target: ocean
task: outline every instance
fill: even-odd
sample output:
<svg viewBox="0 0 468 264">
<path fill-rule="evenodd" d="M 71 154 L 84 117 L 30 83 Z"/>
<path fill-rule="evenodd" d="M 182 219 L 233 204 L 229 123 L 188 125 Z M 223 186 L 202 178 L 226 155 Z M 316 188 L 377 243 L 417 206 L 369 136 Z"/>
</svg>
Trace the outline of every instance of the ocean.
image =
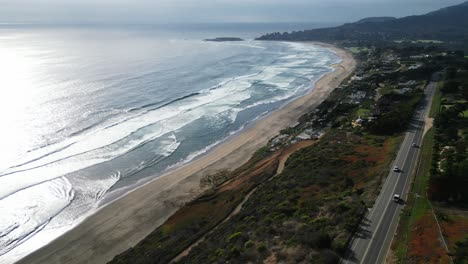
<svg viewBox="0 0 468 264">
<path fill-rule="evenodd" d="M 178 26 L 162 28 L 151 26 L 74 26 L 0 25 L 0 263 L 11 263 L 46 244 L 71 228 L 106 203 L 141 184 L 199 157 L 227 138 L 234 135 L 260 118 L 309 91 L 320 77 L 332 70 L 332 65 L 340 61 L 339 57 L 326 48 L 303 43 L 267 42 L 253 41 L 255 37 L 282 27 L 264 24 L 255 26 Z M 247 38 L 242 42 L 205 42 L 203 38 L 230 36 Z M 301 25 L 282 25 L 285 30 L 295 29 Z"/>
</svg>

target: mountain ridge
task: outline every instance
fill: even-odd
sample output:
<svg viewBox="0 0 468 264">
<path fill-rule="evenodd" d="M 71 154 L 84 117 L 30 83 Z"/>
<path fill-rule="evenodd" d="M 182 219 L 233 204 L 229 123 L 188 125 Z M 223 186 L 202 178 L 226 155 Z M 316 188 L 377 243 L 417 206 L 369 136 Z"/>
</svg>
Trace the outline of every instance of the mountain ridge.
<svg viewBox="0 0 468 264">
<path fill-rule="evenodd" d="M 264 35 L 256 39 L 259 40 L 279 40 L 302 41 L 337 41 L 350 40 L 361 41 L 365 40 L 370 41 L 384 41 L 406 39 L 431 39 L 449 41 L 468 41 L 468 1 L 461 4 L 447 7 L 421 15 L 408 16 L 400 18 L 384 17 L 373 17 L 365 18 L 353 23 L 348 23 L 337 27 L 298 31 L 289 33 L 286 32 L 282 33 L 277 32 Z"/>
</svg>

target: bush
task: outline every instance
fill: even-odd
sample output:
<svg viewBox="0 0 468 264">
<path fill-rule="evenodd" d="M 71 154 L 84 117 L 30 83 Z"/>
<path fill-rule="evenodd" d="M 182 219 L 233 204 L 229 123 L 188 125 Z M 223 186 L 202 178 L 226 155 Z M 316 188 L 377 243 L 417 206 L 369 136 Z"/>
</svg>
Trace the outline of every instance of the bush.
<svg viewBox="0 0 468 264">
<path fill-rule="evenodd" d="M 236 232 L 232 234 L 228 237 L 227 242 L 230 242 L 236 239 L 241 237 L 242 236 L 242 232 Z"/>
<path fill-rule="evenodd" d="M 339 239 L 338 240 L 334 240 L 332 244 L 332 249 L 336 252 L 342 256 L 344 256 L 345 253 L 347 248 L 346 241 Z"/>
<path fill-rule="evenodd" d="M 312 227 L 308 225 L 305 225 L 299 229 L 296 235 L 300 243 L 310 246 L 312 248 L 318 249 L 325 248 L 330 248 L 331 244 L 331 240 L 330 236 L 326 233 L 322 231 L 315 231 Z"/>
<path fill-rule="evenodd" d="M 215 251 L 215 255 L 218 257 L 219 257 L 223 256 L 225 251 L 223 249 L 219 248 Z"/>
<path fill-rule="evenodd" d="M 335 264 L 339 263 L 340 259 L 337 255 L 337 254 L 330 250 L 326 250 L 321 253 L 323 262 L 325 264 Z"/>
<path fill-rule="evenodd" d="M 255 243 L 251 240 L 248 240 L 248 241 L 244 243 L 244 248 L 249 249 L 247 248 L 251 248 L 254 244 Z"/>
<path fill-rule="evenodd" d="M 232 247 L 230 250 L 230 256 L 235 258 L 239 256 L 240 256 L 240 252 L 238 248 L 236 247 Z"/>
<path fill-rule="evenodd" d="M 257 251 L 261 253 L 265 252 L 267 249 L 266 245 L 264 243 L 260 243 L 257 247 Z"/>
</svg>

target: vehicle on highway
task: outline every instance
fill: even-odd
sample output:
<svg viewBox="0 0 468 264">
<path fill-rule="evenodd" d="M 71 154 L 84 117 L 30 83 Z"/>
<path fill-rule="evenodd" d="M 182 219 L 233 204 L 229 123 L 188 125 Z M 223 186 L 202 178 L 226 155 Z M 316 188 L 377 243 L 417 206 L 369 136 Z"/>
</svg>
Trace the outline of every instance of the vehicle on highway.
<svg viewBox="0 0 468 264">
<path fill-rule="evenodd" d="M 412 147 L 417 147 L 419 146 L 415 143 L 412 143 Z"/>
<path fill-rule="evenodd" d="M 399 203 L 401 199 L 400 195 L 398 194 L 394 194 L 393 199 L 394 202 Z"/>
<path fill-rule="evenodd" d="M 400 168 L 398 166 L 394 166 L 393 171 L 396 172 L 400 172 Z"/>
</svg>

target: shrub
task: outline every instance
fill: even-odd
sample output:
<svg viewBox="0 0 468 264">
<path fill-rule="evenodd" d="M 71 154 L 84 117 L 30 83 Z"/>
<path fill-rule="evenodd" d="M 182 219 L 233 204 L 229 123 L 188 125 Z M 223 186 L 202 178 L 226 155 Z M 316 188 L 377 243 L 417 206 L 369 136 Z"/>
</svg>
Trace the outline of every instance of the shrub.
<svg viewBox="0 0 468 264">
<path fill-rule="evenodd" d="M 242 232 L 236 232 L 232 234 L 228 237 L 227 242 L 230 242 L 236 239 L 241 237 L 242 236 Z"/>
<path fill-rule="evenodd" d="M 223 256 L 225 251 L 224 250 L 224 249 L 219 248 L 215 251 L 215 255 L 219 257 Z"/>
<path fill-rule="evenodd" d="M 332 249 L 336 252 L 342 256 L 345 254 L 347 248 L 346 243 L 347 242 L 341 239 L 337 239 L 333 241 L 332 245 Z"/>
<path fill-rule="evenodd" d="M 251 248 L 254 244 L 255 243 L 251 240 L 248 240 L 248 241 L 244 243 L 244 248 L 249 249 L 247 248 Z"/>
<path fill-rule="evenodd" d="M 265 244 L 266 243 L 260 243 L 257 247 L 257 251 L 261 253 L 265 252 L 267 249 L 267 248 Z"/>
<path fill-rule="evenodd" d="M 238 248 L 236 247 L 232 247 L 230 250 L 230 256 L 235 258 L 239 256 L 240 256 L 240 252 Z"/>
<path fill-rule="evenodd" d="M 339 263 L 340 259 L 337 255 L 337 254 L 330 250 L 326 250 L 321 253 L 322 259 L 324 264 L 335 264 Z"/>
</svg>

